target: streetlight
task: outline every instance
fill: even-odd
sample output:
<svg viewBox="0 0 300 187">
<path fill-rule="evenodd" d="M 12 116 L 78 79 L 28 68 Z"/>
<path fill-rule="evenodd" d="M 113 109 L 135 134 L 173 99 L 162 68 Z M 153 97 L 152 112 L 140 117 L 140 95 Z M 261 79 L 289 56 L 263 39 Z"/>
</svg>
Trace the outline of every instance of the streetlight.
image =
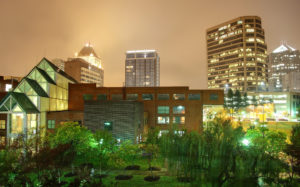
<svg viewBox="0 0 300 187">
<path fill-rule="evenodd" d="M 242 140 L 242 144 L 245 146 L 249 146 L 250 142 L 249 140 L 245 138 L 245 139 Z"/>
</svg>

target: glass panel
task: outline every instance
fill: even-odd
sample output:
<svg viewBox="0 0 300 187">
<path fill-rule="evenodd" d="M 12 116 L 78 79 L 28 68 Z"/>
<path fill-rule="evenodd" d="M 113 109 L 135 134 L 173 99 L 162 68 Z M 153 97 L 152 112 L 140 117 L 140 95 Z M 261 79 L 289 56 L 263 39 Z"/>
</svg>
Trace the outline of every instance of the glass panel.
<svg viewBox="0 0 300 187">
<path fill-rule="evenodd" d="M 57 104 L 56 99 L 54 99 L 50 98 L 50 111 L 56 111 L 57 109 Z"/>
<path fill-rule="evenodd" d="M 11 133 L 15 133 L 18 134 L 23 132 L 23 123 L 24 115 L 20 113 L 21 114 L 12 114 L 12 120 L 11 129 Z"/>
<path fill-rule="evenodd" d="M 85 101 L 92 100 L 93 100 L 93 95 L 89 94 L 83 94 L 83 98 Z"/>
<path fill-rule="evenodd" d="M 5 120 L 0 120 L 0 129 L 5 129 Z"/>
<path fill-rule="evenodd" d="M 50 98 L 57 98 L 57 93 L 56 86 L 51 84 L 50 85 Z"/>
<path fill-rule="evenodd" d="M 183 106 L 174 106 L 173 109 L 173 114 L 185 114 L 185 107 Z"/>
<path fill-rule="evenodd" d="M 29 98 L 36 107 L 38 108 L 38 97 L 36 96 L 28 96 Z"/>
<path fill-rule="evenodd" d="M 107 95 L 105 94 L 99 94 L 97 97 L 98 100 L 107 100 Z"/>
<path fill-rule="evenodd" d="M 169 114 L 169 106 L 158 106 L 158 110 L 157 113 L 160 114 Z"/>
<path fill-rule="evenodd" d="M 48 129 L 54 129 L 55 127 L 55 120 L 48 120 Z"/>
<path fill-rule="evenodd" d="M 158 94 L 158 100 L 169 100 L 169 94 Z"/>
<path fill-rule="evenodd" d="M 218 94 L 210 94 L 210 100 L 218 100 Z"/>
<path fill-rule="evenodd" d="M 142 94 L 142 99 L 145 100 L 153 100 L 154 96 L 154 94 Z"/>
<path fill-rule="evenodd" d="M 188 94 L 188 99 L 191 100 L 200 100 L 200 94 Z"/>
<path fill-rule="evenodd" d="M 111 97 L 112 100 L 122 100 L 123 99 L 122 94 L 112 94 Z"/>
<path fill-rule="evenodd" d="M 13 110 L 15 112 L 23 112 L 21 108 L 17 105 Z"/>
<path fill-rule="evenodd" d="M 176 124 L 184 124 L 185 122 L 185 116 L 176 116 L 174 117 L 173 118 L 173 123 Z"/>
<path fill-rule="evenodd" d="M 138 100 L 138 94 L 127 94 L 126 96 L 127 100 Z"/>
<path fill-rule="evenodd" d="M 173 99 L 176 100 L 185 100 L 185 94 L 173 94 Z"/>
<path fill-rule="evenodd" d="M 169 116 L 158 116 L 157 121 L 158 124 L 169 124 Z"/>
</svg>

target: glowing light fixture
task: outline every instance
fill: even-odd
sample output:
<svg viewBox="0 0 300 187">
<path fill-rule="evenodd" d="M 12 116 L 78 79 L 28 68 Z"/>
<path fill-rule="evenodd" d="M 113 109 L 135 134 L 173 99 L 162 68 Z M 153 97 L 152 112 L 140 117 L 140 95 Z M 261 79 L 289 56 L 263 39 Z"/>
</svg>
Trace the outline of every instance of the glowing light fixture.
<svg viewBox="0 0 300 187">
<path fill-rule="evenodd" d="M 249 146 L 250 142 L 248 139 L 244 139 L 243 138 L 242 143 L 244 146 Z"/>
</svg>

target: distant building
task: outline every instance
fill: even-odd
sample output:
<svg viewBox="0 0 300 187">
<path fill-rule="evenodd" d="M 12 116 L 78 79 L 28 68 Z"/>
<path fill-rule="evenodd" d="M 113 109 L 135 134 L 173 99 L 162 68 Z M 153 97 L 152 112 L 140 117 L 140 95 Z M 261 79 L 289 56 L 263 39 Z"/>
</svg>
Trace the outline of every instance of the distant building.
<svg viewBox="0 0 300 187">
<path fill-rule="evenodd" d="M 300 71 L 296 72 L 291 72 L 285 75 L 284 76 L 282 84 L 282 87 L 283 91 L 300 92 Z"/>
<path fill-rule="evenodd" d="M 160 59 L 158 54 L 157 51 L 153 50 L 138 50 L 134 51 L 127 51 L 126 53 L 125 70 L 125 86 L 128 87 L 155 87 L 160 86 Z"/>
<path fill-rule="evenodd" d="M 296 91 L 300 89 L 300 83 L 296 81 L 299 79 L 299 73 L 295 73 L 300 71 L 300 52 L 285 43 L 282 44 L 282 45 L 277 48 L 271 53 L 269 55 L 269 90 L 272 91 Z"/>
<path fill-rule="evenodd" d="M 244 92 L 251 91 L 262 91 L 266 89 L 268 77 L 266 57 L 267 57 L 267 46 L 265 42 L 265 37 L 264 30 L 261 23 L 261 18 L 256 16 L 243 16 L 226 22 L 208 29 L 206 30 L 207 48 L 208 76 L 208 88 L 230 88 Z"/>
<path fill-rule="evenodd" d="M 52 59 L 52 63 L 60 69 L 60 70 L 64 71 L 65 63 L 66 62 L 62 59 L 56 58 L 54 59 Z"/>
<path fill-rule="evenodd" d="M 274 120 L 296 120 L 297 118 L 297 109 L 300 108 L 300 93 L 294 92 L 248 92 L 248 98 L 251 105 L 251 100 L 253 96 L 255 96 L 258 102 L 258 103 L 263 99 L 268 102 L 273 103 L 273 110 L 268 112 L 268 108 L 265 106 L 263 109 L 262 105 L 258 105 L 256 108 L 260 109 L 261 114 L 263 112 L 271 118 L 274 118 Z M 253 108 L 253 106 L 249 106 L 248 108 Z M 247 114 L 251 114 L 250 110 Z"/>
<path fill-rule="evenodd" d="M 101 60 L 95 52 L 93 48 L 90 44 L 86 44 L 76 56 L 75 58 L 69 58 L 64 64 L 64 69 L 66 73 L 70 75 L 77 81 L 81 83 L 96 83 L 97 87 L 102 87 L 104 84 L 104 72 L 103 65 Z"/>
</svg>

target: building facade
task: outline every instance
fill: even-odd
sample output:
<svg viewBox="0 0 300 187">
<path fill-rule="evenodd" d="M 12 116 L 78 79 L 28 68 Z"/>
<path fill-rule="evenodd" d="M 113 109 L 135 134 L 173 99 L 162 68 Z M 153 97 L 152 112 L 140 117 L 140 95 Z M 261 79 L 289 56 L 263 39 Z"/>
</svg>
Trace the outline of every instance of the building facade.
<svg viewBox="0 0 300 187">
<path fill-rule="evenodd" d="M 143 104 L 144 122 L 145 132 L 148 128 L 157 127 L 162 130 L 167 130 L 174 127 L 182 130 L 185 129 L 188 131 L 202 131 L 203 117 L 203 106 L 206 105 L 219 106 L 224 104 L 224 94 L 223 90 L 191 90 L 187 87 L 107 87 L 97 88 L 95 84 L 72 84 L 69 88 L 69 112 L 84 112 L 85 101 L 91 102 L 124 101 L 135 101 Z M 53 120 L 60 120 L 53 115 Z M 85 120 L 82 124 L 85 125 Z"/>
<path fill-rule="evenodd" d="M 261 22 L 261 18 L 256 16 L 243 16 L 226 22 L 208 29 L 206 30 L 207 50 L 208 76 L 208 88 L 221 88 L 223 89 L 227 87 L 243 92 L 252 91 L 262 91 L 266 89 L 268 77 L 268 68 L 266 59 L 267 57 L 267 46 L 265 42 L 265 37 Z"/>
<path fill-rule="evenodd" d="M 12 91 L 6 94 L 0 102 L 0 114 L 4 114 L 7 115 L 6 128 L 6 143 L 10 144 L 21 135 L 25 138 L 35 134 L 41 130 L 46 129 L 48 124 L 47 125 L 46 113 L 49 111 L 59 111 L 68 110 L 68 93 L 69 83 L 76 83 L 76 80 L 75 80 L 64 72 L 59 70 L 55 65 L 45 58 L 43 58 L 19 83 Z"/>
<path fill-rule="evenodd" d="M 114 137 L 120 140 L 130 140 L 133 142 L 139 142 L 142 136 L 144 127 L 144 114 L 143 103 L 136 101 L 103 101 L 101 100 L 95 101 L 86 101 L 84 105 L 84 126 L 93 131 L 100 130 L 106 130 L 111 132 Z"/>
<path fill-rule="evenodd" d="M 90 44 L 86 44 L 81 50 L 80 52 L 75 54 L 75 58 L 69 58 L 64 64 L 64 71 L 71 76 L 78 82 L 83 83 L 96 83 L 97 87 L 102 87 L 104 84 L 104 72 L 103 65 L 101 60 L 95 52 L 93 48 Z"/>
<path fill-rule="evenodd" d="M 127 51 L 126 53 L 125 70 L 125 86 L 128 87 L 153 87 L 160 86 L 160 59 L 158 54 L 157 51 L 153 50 L 139 50 L 135 51 Z"/>
<path fill-rule="evenodd" d="M 254 103 L 250 103 L 254 95 L 256 98 L 258 105 L 256 108 L 260 110 L 260 113 L 264 112 L 265 114 L 265 118 L 271 118 L 272 120 L 283 121 L 293 121 L 297 120 L 298 107 L 299 109 L 300 107 L 300 93 L 294 92 L 261 92 L 257 93 L 253 92 L 248 92 L 248 96 L 250 104 L 251 104 L 248 108 L 250 109 L 247 113 L 251 113 L 251 109 L 254 106 L 250 106 Z M 268 102 L 263 102 L 267 104 L 267 105 L 260 105 L 262 99 Z M 268 106 L 268 103 L 273 105 Z M 255 116 L 255 113 L 254 115 L 251 116 Z M 267 109 L 270 108 L 270 110 Z"/>
<path fill-rule="evenodd" d="M 282 44 L 282 45 L 277 48 L 271 53 L 269 55 L 269 90 L 272 91 L 299 91 L 300 87 L 299 81 L 297 84 L 297 76 L 299 76 L 300 70 L 300 52 L 285 43 Z"/>
</svg>

